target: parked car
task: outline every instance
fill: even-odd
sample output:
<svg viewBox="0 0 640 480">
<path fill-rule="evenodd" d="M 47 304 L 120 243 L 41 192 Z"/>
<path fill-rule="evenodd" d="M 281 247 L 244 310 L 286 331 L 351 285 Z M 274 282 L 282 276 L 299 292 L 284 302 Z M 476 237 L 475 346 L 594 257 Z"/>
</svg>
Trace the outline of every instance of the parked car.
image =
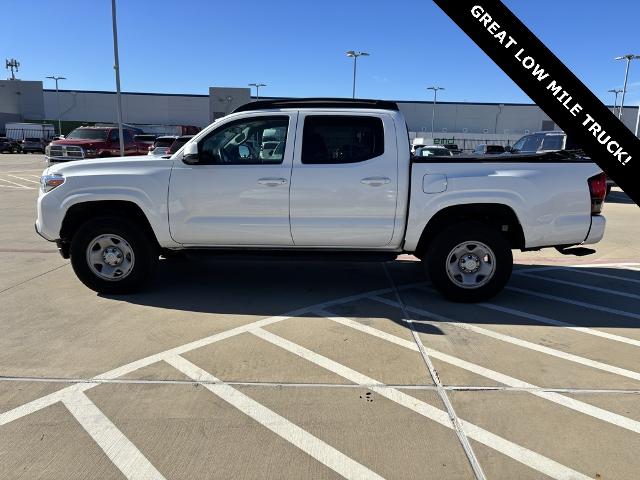
<svg viewBox="0 0 640 480">
<path fill-rule="evenodd" d="M 16 140 L 10 138 L 4 137 L 0 137 L 0 153 L 20 153 L 21 149 L 21 144 Z"/>
<path fill-rule="evenodd" d="M 21 147 L 23 153 L 35 152 L 44 153 L 47 144 L 47 140 L 45 139 L 34 137 L 28 137 L 23 140 Z"/>
<path fill-rule="evenodd" d="M 493 155 L 504 154 L 506 151 L 504 146 L 498 145 L 480 144 L 471 152 L 475 155 Z"/>
<path fill-rule="evenodd" d="M 511 153 L 522 153 L 526 154 L 537 153 L 552 152 L 564 150 L 572 151 L 576 150 L 581 151 L 582 147 L 563 131 L 546 131 L 544 132 L 538 132 L 521 137 L 512 147 Z M 607 177 L 606 184 L 607 184 L 606 193 L 608 196 L 611 191 L 612 187 L 616 185 L 614 181 Z"/>
<path fill-rule="evenodd" d="M 133 138 L 134 141 L 139 147 L 148 151 L 150 147 L 154 144 L 155 140 L 158 136 L 154 134 L 136 134 Z"/>
<path fill-rule="evenodd" d="M 149 146 L 148 150 L 148 155 L 159 156 L 166 155 L 168 150 L 174 142 L 179 136 L 172 135 L 170 136 L 160 136 L 155 139 L 153 145 Z"/>
<path fill-rule="evenodd" d="M 453 152 L 449 149 L 448 149 L 443 146 L 426 146 L 416 149 L 416 150 L 414 155 L 418 157 L 426 157 L 433 156 L 442 157 L 453 156 Z"/>
<path fill-rule="evenodd" d="M 455 155 L 461 154 L 463 152 L 462 151 L 458 146 L 457 144 L 443 144 L 440 146 L 442 146 L 448 149 Z"/>
<path fill-rule="evenodd" d="M 119 131 L 116 127 L 79 127 L 71 132 L 63 139 L 53 141 L 45 148 L 45 159 L 50 163 L 96 158 L 120 156 Z M 147 149 L 142 145 L 138 145 L 134 140 L 135 130 L 123 129 L 124 149 L 125 156 L 147 154 Z"/>
<path fill-rule="evenodd" d="M 491 156 L 479 163 L 476 157 L 411 157 L 405 121 L 395 102 L 368 100 L 295 99 L 255 101 L 242 106 L 190 139 L 172 158 L 98 160 L 52 165 L 43 172 L 37 208 L 36 231 L 47 240 L 56 242 L 64 259 L 69 257 L 76 275 L 88 287 L 101 293 L 122 294 L 138 290 L 151 278 L 160 254 L 182 251 L 210 252 L 217 249 L 312 252 L 317 255 L 343 253 L 388 261 L 405 252 L 422 259 L 433 286 L 451 300 L 466 302 L 487 300 L 502 290 L 512 273 L 512 249 L 528 251 L 555 246 L 566 254 L 579 253 L 568 246 L 597 243 L 604 235 L 605 219 L 601 214 L 605 191 L 605 176 L 594 163 L 572 153 Z M 265 137 L 278 137 L 280 145 L 267 155 L 262 148 Z"/>
<path fill-rule="evenodd" d="M 171 155 L 175 153 L 183 146 L 192 138 L 193 138 L 193 135 L 182 135 L 184 136 L 179 136 L 172 144 L 168 150 L 167 149 L 166 155 Z"/>
<path fill-rule="evenodd" d="M 411 154 L 415 155 L 416 150 L 428 146 L 427 144 L 419 143 L 415 143 L 417 144 L 412 144 L 410 150 Z"/>
</svg>

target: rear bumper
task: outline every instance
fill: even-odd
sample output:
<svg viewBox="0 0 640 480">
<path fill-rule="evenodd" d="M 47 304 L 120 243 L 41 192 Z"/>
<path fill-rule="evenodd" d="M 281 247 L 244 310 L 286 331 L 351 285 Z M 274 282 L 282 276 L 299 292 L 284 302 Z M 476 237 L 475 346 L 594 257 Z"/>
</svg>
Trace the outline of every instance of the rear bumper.
<svg viewBox="0 0 640 480">
<path fill-rule="evenodd" d="M 586 239 L 584 240 L 583 244 L 594 244 L 599 242 L 603 238 L 606 224 L 606 220 L 604 216 L 600 215 L 593 215 L 591 218 L 591 227 L 588 234 Z"/>
</svg>

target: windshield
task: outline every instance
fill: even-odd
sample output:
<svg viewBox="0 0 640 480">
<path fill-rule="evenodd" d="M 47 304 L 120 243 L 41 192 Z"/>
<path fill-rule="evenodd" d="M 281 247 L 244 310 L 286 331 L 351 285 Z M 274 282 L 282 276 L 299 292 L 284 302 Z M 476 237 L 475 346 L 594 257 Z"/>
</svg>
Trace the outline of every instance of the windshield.
<svg viewBox="0 0 640 480">
<path fill-rule="evenodd" d="M 88 128 L 79 128 L 72 131 L 65 139 L 87 139 L 107 141 L 108 130 Z"/>
<path fill-rule="evenodd" d="M 176 139 L 168 150 L 167 153 L 168 153 L 172 154 L 176 152 L 185 144 L 189 141 L 191 137 L 181 137 L 177 139 Z"/>
<path fill-rule="evenodd" d="M 159 147 L 169 147 L 174 143 L 176 139 L 174 138 L 159 138 L 161 139 L 156 139 L 154 143 L 154 146 Z"/>
<path fill-rule="evenodd" d="M 428 148 L 423 148 L 419 150 L 419 156 L 452 156 L 451 152 L 447 149 L 442 147 L 426 147 Z"/>
</svg>

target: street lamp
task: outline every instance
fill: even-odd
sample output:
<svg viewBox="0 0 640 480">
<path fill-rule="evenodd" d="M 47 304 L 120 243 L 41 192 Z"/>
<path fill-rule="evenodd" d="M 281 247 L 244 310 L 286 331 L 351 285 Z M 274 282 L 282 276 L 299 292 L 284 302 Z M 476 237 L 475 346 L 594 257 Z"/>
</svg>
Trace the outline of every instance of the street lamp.
<svg viewBox="0 0 640 480">
<path fill-rule="evenodd" d="M 124 140 L 123 136 L 122 113 L 121 93 L 120 86 L 119 58 L 118 51 L 117 29 L 116 10 L 116 0 L 112 0 L 112 27 L 113 33 L 114 55 L 114 66 L 116 81 L 117 116 L 118 120 L 119 142 L 120 156 L 124 158 Z"/>
<path fill-rule="evenodd" d="M 58 120 L 58 135 L 62 135 L 61 126 L 61 111 L 59 98 L 58 81 L 60 80 L 64 80 L 67 78 L 62 76 L 57 76 L 53 75 L 55 76 L 48 76 L 45 78 L 51 79 L 55 81 L 56 95 L 57 106 Z"/>
<path fill-rule="evenodd" d="M 252 86 L 256 88 L 256 101 L 259 100 L 259 88 L 267 86 L 266 84 L 260 83 L 251 83 L 247 85 L 251 87 L 253 87 Z"/>
<path fill-rule="evenodd" d="M 433 90 L 434 94 L 433 100 L 432 117 L 432 123 L 431 127 L 432 137 L 432 141 L 434 141 L 434 134 L 435 116 L 435 112 L 437 97 L 437 92 L 440 90 L 445 90 L 445 88 L 444 87 L 434 86 L 430 86 L 432 87 L 427 87 L 428 90 Z"/>
<path fill-rule="evenodd" d="M 607 91 L 610 93 L 613 93 L 615 96 L 613 112 L 615 116 L 615 114 L 617 106 L 617 101 L 619 93 L 623 92 L 623 90 L 621 89 L 611 89 Z"/>
<path fill-rule="evenodd" d="M 640 55 L 628 54 L 622 56 L 616 57 L 615 60 L 625 60 L 626 64 L 624 84 L 623 86 L 621 103 L 619 111 L 619 119 L 622 120 L 623 118 L 623 114 L 624 102 L 627 89 L 627 83 L 629 71 L 630 64 L 632 60 L 636 60 L 640 59 Z"/>
<path fill-rule="evenodd" d="M 348 57 L 352 57 L 354 61 L 353 64 L 353 81 L 352 94 L 352 98 L 355 98 L 356 81 L 357 59 L 358 57 L 363 56 L 370 56 L 370 54 L 366 52 L 363 52 L 350 50 L 350 51 L 345 52 Z"/>
</svg>

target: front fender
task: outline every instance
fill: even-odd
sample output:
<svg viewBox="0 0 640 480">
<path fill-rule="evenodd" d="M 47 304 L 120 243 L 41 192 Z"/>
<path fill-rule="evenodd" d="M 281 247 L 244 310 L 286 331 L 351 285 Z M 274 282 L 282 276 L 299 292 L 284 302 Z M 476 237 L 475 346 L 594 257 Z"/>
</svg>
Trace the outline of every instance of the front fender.
<svg viewBox="0 0 640 480">
<path fill-rule="evenodd" d="M 38 202 L 38 218 L 36 222 L 36 228 L 41 235 L 51 241 L 59 239 L 62 223 L 70 208 L 81 203 L 107 201 L 121 201 L 130 202 L 138 206 L 147 218 L 159 244 L 168 247 L 180 246 L 169 236 L 167 198 L 170 168 L 153 171 L 138 172 L 134 174 L 120 173 L 102 173 L 67 176 L 64 184 L 47 193 L 41 193 Z"/>
</svg>

